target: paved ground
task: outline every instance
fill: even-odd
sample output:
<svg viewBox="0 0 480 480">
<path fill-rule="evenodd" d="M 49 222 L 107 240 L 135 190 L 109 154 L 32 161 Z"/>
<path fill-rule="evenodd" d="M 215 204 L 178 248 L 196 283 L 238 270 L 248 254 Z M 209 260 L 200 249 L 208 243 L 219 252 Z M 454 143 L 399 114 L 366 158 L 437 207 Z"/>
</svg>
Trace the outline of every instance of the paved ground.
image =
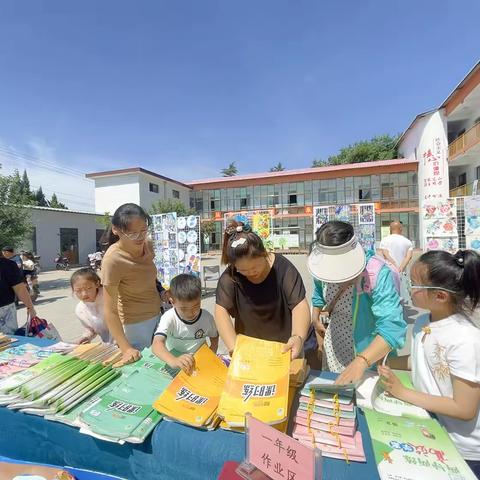
<svg viewBox="0 0 480 480">
<path fill-rule="evenodd" d="M 39 278 L 41 295 L 36 302 L 36 308 L 39 316 L 46 319 L 54 324 L 64 341 L 74 341 L 79 338 L 83 330 L 82 326 L 76 318 L 74 312 L 77 301 L 72 294 L 69 283 L 69 279 L 73 270 L 67 272 L 59 271 L 41 272 Z M 295 265 L 301 274 L 307 290 L 307 299 L 311 298 L 313 282 L 306 268 L 306 255 L 288 255 L 289 260 Z M 215 299 L 214 295 L 216 282 L 208 282 L 206 294 L 203 300 L 203 308 L 213 313 Z M 205 257 L 203 265 L 219 265 L 219 255 Z M 20 326 L 26 321 L 25 308 L 20 308 L 18 315 Z M 408 310 L 411 324 L 418 312 L 414 310 Z"/>
</svg>

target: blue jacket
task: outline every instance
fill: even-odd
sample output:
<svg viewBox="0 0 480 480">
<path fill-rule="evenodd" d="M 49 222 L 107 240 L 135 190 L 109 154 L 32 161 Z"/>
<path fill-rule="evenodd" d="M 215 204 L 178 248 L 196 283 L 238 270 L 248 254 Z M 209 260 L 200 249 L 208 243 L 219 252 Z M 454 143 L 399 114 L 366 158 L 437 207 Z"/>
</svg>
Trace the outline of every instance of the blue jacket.
<svg viewBox="0 0 480 480">
<path fill-rule="evenodd" d="M 407 326 L 404 316 L 399 294 L 395 286 L 392 273 L 388 266 L 379 263 L 373 252 L 367 252 L 367 266 L 361 279 L 359 296 L 355 285 L 352 303 L 352 316 L 358 307 L 356 322 L 354 326 L 354 342 L 355 352 L 361 352 L 366 349 L 378 334 L 389 344 L 393 351 L 402 348 L 405 342 Z M 322 307 L 326 304 L 323 293 L 324 283 L 318 280 L 314 280 L 314 290 L 312 298 L 313 307 Z M 369 285 L 373 268 L 378 270 L 372 274 L 375 278 L 371 289 Z"/>
</svg>

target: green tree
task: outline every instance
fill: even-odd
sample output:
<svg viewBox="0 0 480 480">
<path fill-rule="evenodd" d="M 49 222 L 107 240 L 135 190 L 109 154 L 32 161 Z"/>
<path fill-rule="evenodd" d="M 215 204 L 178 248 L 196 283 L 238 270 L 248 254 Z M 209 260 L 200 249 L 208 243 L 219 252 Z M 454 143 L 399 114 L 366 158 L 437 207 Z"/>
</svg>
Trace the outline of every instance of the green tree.
<svg viewBox="0 0 480 480">
<path fill-rule="evenodd" d="M 222 176 L 226 177 L 230 177 L 235 176 L 238 174 L 238 170 L 235 164 L 235 162 L 231 162 L 228 167 L 221 170 L 221 172 Z"/>
<path fill-rule="evenodd" d="M 341 149 L 338 154 L 329 157 L 325 165 L 336 165 L 367 162 L 370 161 L 384 160 L 397 158 L 398 152 L 395 144 L 400 136 L 380 135 L 368 140 L 358 142 Z M 325 166 L 320 164 L 315 165 L 315 160 L 313 166 Z"/>
<path fill-rule="evenodd" d="M 320 167 L 324 167 L 324 166 L 328 165 L 328 161 L 326 161 L 319 159 L 314 159 L 312 162 L 312 168 Z"/>
<path fill-rule="evenodd" d="M 64 204 L 61 202 L 59 202 L 57 197 L 55 193 L 54 192 L 49 203 L 49 205 L 51 208 L 55 208 L 68 210 L 68 207 Z"/>
<path fill-rule="evenodd" d="M 38 190 L 34 193 L 34 198 L 35 204 L 39 206 L 47 207 L 50 205 L 49 204 L 44 194 L 41 185 Z"/>
<path fill-rule="evenodd" d="M 104 228 L 104 230 L 107 230 L 111 224 L 111 216 L 109 212 L 105 212 L 103 216 L 102 217 L 98 217 L 96 218 L 96 222 Z"/>
<path fill-rule="evenodd" d="M 30 212 L 20 204 L 14 204 L 10 202 L 10 192 L 12 184 L 17 185 L 15 176 L 4 176 L 0 175 L 0 246 L 10 245 L 16 247 L 20 246 L 23 241 L 32 232 L 32 226 L 30 218 Z"/>
<path fill-rule="evenodd" d="M 28 204 L 30 204 L 33 200 L 32 192 L 31 191 L 30 183 L 27 172 L 24 168 L 24 171 L 22 177 L 22 186 L 21 184 L 22 192 L 23 196 L 27 199 L 28 199 Z"/>
<path fill-rule="evenodd" d="M 22 205 L 26 204 L 26 197 L 24 193 L 23 182 L 18 170 L 14 170 L 14 174 L 7 177 L 7 195 L 6 200 L 9 204 Z"/>
<path fill-rule="evenodd" d="M 165 213 L 176 212 L 178 216 L 186 216 L 195 214 L 195 211 L 191 208 L 186 207 L 184 203 L 177 199 L 168 199 L 164 200 L 160 200 L 151 205 L 150 214 L 160 214 Z"/>
<path fill-rule="evenodd" d="M 271 169 L 270 167 L 270 172 L 277 172 L 284 171 L 285 169 L 285 168 L 280 161 L 279 163 L 274 166 Z"/>
</svg>

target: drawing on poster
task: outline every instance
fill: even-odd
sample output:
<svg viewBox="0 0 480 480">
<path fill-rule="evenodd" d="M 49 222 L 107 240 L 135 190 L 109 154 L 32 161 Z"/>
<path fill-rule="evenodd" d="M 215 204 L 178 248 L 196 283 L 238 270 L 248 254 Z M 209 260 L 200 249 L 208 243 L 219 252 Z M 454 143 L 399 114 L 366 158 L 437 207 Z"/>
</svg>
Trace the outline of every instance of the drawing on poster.
<svg viewBox="0 0 480 480">
<path fill-rule="evenodd" d="M 480 236 L 466 236 L 466 248 L 469 249 L 473 250 L 480 251 Z"/>
<path fill-rule="evenodd" d="M 360 204 L 359 207 L 358 212 L 358 216 L 359 224 L 375 224 L 375 205 L 373 204 Z"/>
<path fill-rule="evenodd" d="M 339 206 L 335 206 L 335 219 L 337 220 L 346 222 L 350 222 L 350 205 L 337 205 Z"/>
<path fill-rule="evenodd" d="M 329 207 L 315 207 L 314 210 L 314 235 L 316 232 L 321 226 L 329 221 Z"/>
<path fill-rule="evenodd" d="M 456 218 L 457 214 L 457 209 L 455 200 L 451 199 L 447 199 L 446 201 L 434 203 L 426 204 L 423 207 L 423 216 L 425 220 L 443 218 Z"/>
<path fill-rule="evenodd" d="M 425 221 L 425 229 L 427 237 L 449 237 L 458 236 L 457 223 L 456 217 L 450 217 L 448 218 L 432 218 Z"/>
<path fill-rule="evenodd" d="M 252 217 L 252 230 L 259 235 L 262 240 L 265 240 L 269 238 L 271 233 L 270 229 L 271 217 L 270 212 L 263 212 L 259 213 L 255 213 Z"/>
<path fill-rule="evenodd" d="M 375 250 L 375 224 L 363 224 L 359 226 L 359 241 L 362 246 L 365 250 Z"/>
<path fill-rule="evenodd" d="M 470 236 L 480 236 L 480 196 L 466 197 L 464 202 L 465 218 L 465 235 Z"/>
<path fill-rule="evenodd" d="M 458 237 L 439 237 L 435 238 L 427 237 L 426 250 L 444 250 L 449 252 L 454 253 L 458 250 Z"/>
</svg>

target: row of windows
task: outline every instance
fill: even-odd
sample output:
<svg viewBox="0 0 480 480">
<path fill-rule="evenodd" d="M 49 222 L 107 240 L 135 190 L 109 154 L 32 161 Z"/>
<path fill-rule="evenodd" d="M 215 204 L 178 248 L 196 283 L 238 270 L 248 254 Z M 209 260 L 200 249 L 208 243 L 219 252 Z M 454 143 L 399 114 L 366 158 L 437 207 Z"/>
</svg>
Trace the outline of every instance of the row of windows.
<svg viewBox="0 0 480 480">
<path fill-rule="evenodd" d="M 149 191 L 153 193 L 159 193 L 159 185 L 154 183 L 149 183 Z M 178 190 L 172 189 L 172 197 L 175 199 L 179 199 L 180 197 L 180 193 Z"/>
<path fill-rule="evenodd" d="M 344 204 L 366 201 L 390 201 L 397 200 L 402 202 L 404 206 L 416 206 L 418 202 L 418 195 L 417 176 L 415 172 L 376 175 L 357 177 L 351 177 L 270 185 L 265 185 L 237 188 L 209 190 L 192 192 L 191 205 L 196 211 L 206 214 L 210 212 L 265 208 L 325 204 Z"/>
</svg>

